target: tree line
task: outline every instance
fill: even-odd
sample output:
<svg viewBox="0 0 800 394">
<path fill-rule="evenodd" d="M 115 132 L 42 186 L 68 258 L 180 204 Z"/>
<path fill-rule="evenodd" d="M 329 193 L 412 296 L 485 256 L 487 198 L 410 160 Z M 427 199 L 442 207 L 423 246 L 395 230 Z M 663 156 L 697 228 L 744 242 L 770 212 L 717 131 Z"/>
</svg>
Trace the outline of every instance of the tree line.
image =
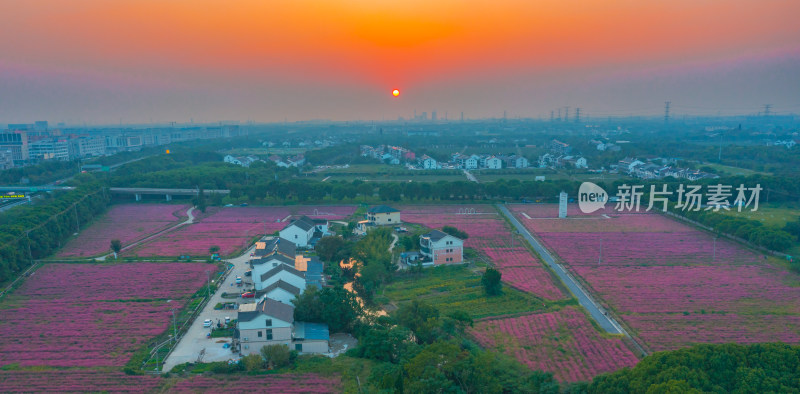
<svg viewBox="0 0 800 394">
<path fill-rule="evenodd" d="M 110 200 L 102 185 L 95 182 L 81 185 L 70 191 L 56 191 L 44 195 L 43 201 L 38 201 L 34 204 L 16 207 L 0 216 L 0 282 L 6 281 L 14 277 L 34 260 L 47 257 L 60 247 L 69 236 L 85 227 L 96 217 L 105 211 Z"/>
</svg>

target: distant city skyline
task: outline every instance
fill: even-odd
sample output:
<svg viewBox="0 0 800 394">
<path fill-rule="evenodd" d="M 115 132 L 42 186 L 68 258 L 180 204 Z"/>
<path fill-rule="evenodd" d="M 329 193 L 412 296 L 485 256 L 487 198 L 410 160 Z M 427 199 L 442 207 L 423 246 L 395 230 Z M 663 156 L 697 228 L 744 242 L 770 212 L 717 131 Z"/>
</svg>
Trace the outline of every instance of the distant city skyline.
<svg viewBox="0 0 800 394">
<path fill-rule="evenodd" d="M 523 117 L 549 119 L 551 110 L 581 107 L 581 117 L 641 115 L 659 116 L 668 100 L 674 116 L 756 114 L 768 103 L 773 114 L 800 113 L 800 26 L 795 20 L 800 13 L 800 2 L 789 0 L 729 0 L 645 2 L 618 0 L 581 2 L 563 1 L 477 0 L 468 4 L 454 0 L 387 2 L 304 0 L 286 3 L 245 0 L 231 4 L 207 0 L 168 3 L 145 0 L 92 0 L 23 2 L 0 0 L 0 12 L 9 17 L 0 28 L 0 125 L 47 120 L 51 123 L 86 124 L 206 123 L 222 120 L 272 122 L 323 119 L 337 121 L 409 118 L 415 109 L 440 119 L 481 118 Z M 403 92 L 397 99 L 390 94 L 395 87 Z"/>
</svg>

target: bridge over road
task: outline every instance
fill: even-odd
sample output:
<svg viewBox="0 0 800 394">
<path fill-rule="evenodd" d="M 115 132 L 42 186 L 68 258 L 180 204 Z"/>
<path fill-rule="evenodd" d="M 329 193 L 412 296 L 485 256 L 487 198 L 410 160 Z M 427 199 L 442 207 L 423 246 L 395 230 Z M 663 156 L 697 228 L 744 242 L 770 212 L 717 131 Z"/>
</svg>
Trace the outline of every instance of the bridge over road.
<svg viewBox="0 0 800 394">
<path fill-rule="evenodd" d="M 135 195 L 136 201 L 140 201 L 142 195 L 165 195 L 167 201 L 171 201 L 174 195 L 190 196 L 199 195 L 199 189 L 178 189 L 156 188 L 121 188 L 113 187 L 108 189 L 111 194 Z M 208 190 L 203 190 L 203 195 L 224 194 L 230 194 L 230 190 L 224 189 L 210 189 Z"/>
</svg>

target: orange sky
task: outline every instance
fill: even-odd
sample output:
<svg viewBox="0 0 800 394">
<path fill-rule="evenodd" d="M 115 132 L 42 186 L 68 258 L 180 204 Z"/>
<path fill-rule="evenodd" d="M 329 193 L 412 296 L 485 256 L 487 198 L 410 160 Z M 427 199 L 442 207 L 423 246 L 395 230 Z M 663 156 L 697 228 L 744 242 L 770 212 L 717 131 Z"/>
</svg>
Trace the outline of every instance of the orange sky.
<svg viewBox="0 0 800 394">
<path fill-rule="evenodd" d="M 102 101 L 97 97 L 118 89 L 119 105 L 138 104 L 139 109 L 119 109 L 125 116 L 189 118 L 193 109 L 179 105 L 198 95 L 227 96 L 233 102 L 262 101 L 267 108 L 281 106 L 281 111 L 264 110 L 267 115 L 221 107 L 219 113 L 209 112 L 215 101 L 194 103 L 199 113 L 263 120 L 290 117 L 358 118 L 372 115 L 393 116 L 412 107 L 467 108 L 476 113 L 485 103 L 478 98 L 471 101 L 463 93 L 495 88 L 487 93 L 503 102 L 503 92 L 525 86 L 532 92 L 546 92 L 559 98 L 552 108 L 570 101 L 579 102 L 578 83 L 601 81 L 610 76 L 701 63 L 724 65 L 747 59 L 751 62 L 778 54 L 796 56 L 800 45 L 800 0 L 527 0 L 438 0 L 338 0 L 234 1 L 212 0 L 0 0 L 0 14 L 7 16 L 0 26 L 0 73 L 0 81 L 18 89 L 13 77 L 22 72 L 33 84 L 43 83 L 90 103 Z M 357 107 L 386 95 L 396 86 L 404 90 L 404 104 L 387 102 L 363 112 L 316 102 L 316 98 L 338 99 Z M 40 109 L 66 116 L 70 107 L 52 104 Z M 161 102 L 159 111 L 140 104 L 149 99 Z M 28 92 L 26 105 L 35 107 L 35 94 Z M 269 91 L 289 97 L 285 105 Z M 553 81 L 573 81 L 558 90 Z M 655 103 L 667 99 L 653 91 Z M 51 95 L 41 103 L 58 101 Z M 542 108 L 544 100 L 529 104 Z M 0 111 L 0 122 L 10 115 Z M 88 81 L 89 86 L 77 84 L 75 80 Z M 301 108 L 306 101 L 315 106 Z"/>
</svg>

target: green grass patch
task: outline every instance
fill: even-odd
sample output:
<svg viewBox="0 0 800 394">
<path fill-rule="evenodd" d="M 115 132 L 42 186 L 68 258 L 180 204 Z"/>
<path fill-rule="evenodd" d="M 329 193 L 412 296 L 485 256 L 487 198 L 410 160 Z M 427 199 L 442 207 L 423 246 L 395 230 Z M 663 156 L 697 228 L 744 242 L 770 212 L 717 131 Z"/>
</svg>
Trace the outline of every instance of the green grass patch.
<svg viewBox="0 0 800 394">
<path fill-rule="evenodd" d="M 443 266 L 425 269 L 421 274 L 404 273 L 396 275 L 393 281 L 384 288 L 382 295 L 392 302 L 397 303 L 409 302 L 413 300 L 424 301 L 437 307 L 442 311 L 463 310 L 468 313 L 474 319 L 492 316 L 547 310 L 556 308 L 563 303 L 555 303 L 547 301 L 504 285 L 502 295 L 491 297 L 485 296 L 480 274 L 474 273 L 465 266 Z"/>
</svg>

